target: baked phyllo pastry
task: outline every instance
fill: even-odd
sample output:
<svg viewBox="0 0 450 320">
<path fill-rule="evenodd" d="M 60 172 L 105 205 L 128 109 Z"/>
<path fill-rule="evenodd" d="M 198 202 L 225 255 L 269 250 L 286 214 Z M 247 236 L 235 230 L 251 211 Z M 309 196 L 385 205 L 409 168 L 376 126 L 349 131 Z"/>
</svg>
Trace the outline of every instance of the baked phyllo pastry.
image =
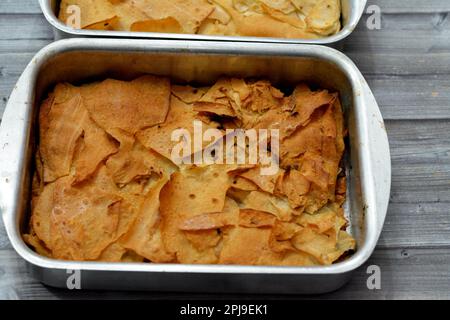
<svg viewBox="0 0 450 320">
<path fill-rule="evenodd" d="M 341 7 L 340 0 L 163 0 L 61 0 L 59 18 L 65 23 L 76 28 L 89 29 L 165 33 L 177 33 L 211 35 L 263 37 L 292 38 L 306 39 L 326 37 L 337 33 L 341 28 Z"/>
<path fill-rule="evenodd" d="M 339 96 L 326 90 L 312 90 L 305 83 L 281 91 L 266 80 L 221 78 L 212 87 L 194 87 L 174 84 L 167 78 L 148 75 L 129 81 L 108 80 L 79 86 L 63 83 L 58 84 L 41 105 L 39 117 L 39 135 L 32 195 L 32 214 L 25 241 L 39 253 L 55 259 L 89 261 L 296 266 L 329 265 L 343 258 L 355 249 L 355 240 L 347 231 L 348 225 L 343 208 L 346 196 L 346 177 L 342 162 L 346 132 Z"/>
</svg>

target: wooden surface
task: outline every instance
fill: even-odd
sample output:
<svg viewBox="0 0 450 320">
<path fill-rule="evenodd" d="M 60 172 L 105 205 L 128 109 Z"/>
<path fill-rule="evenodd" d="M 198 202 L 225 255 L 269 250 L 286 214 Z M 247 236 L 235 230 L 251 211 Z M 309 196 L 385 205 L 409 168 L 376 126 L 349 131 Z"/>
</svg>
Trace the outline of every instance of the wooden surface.
<svg viewBox="0 0 450 320">
<path fill-rule="evenodd" d="M 385 226 L 378 247 L 369 262 L 358 271 L 350 283 L 339 291 L 318 297 L 325 299 L 369 299 L 450 298 L 450 33 L 450 0 L 369 0 L 369 4 L 379 5 L 382 12 L 382 29 L 371 31 L 366 28 L 367 16 L 364 16 L 358 28 L 343 44 L 344 50 L 356 63 L 364 74 L 375 94 L 386 122 L 391 145 L 393 171 L 391 201 Z M 9 94 L 26 65 L 38 50 L 52 41 L 53 33 L 42 15 L 37 0 L 0 0 L 0 115 L 6 105 Z M 29 277 L 25 264 L 12 248 L 0 221 L 0 298 L 38 299 L 83 298 L 91 299 L 108 298 L 192 298 L 192 295 L 147 293 L 93 292 L 72 292 L 47 288 Z M 381 268 L 382 290 L 367 290 L 367 266 L 376 264 Z M 289 299 L 306 297 L 278 297 L 271 298 Z M 212 298 L 229 298 L 217 295 Z"/>
</svg>

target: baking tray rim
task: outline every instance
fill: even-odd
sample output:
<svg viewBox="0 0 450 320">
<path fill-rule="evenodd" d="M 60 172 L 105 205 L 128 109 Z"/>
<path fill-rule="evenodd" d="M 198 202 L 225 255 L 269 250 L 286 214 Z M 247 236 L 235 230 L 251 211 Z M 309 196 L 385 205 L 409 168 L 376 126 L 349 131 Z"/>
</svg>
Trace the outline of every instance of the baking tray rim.
<svg viewBox="0 0 450 320">
<path fill-rule="evenodd" d="M 26 245 L 21 236 L 18 223 L 18 199 L 22 187 L 23 177 L 14 181 L 14 175 L 20 176 L 26 161 L 19 161 L 12 172 L 3 171 L 0 175 L 0 188 L 1 192 L 0 205 L 7 233 L 13 247 L 22 258 L 35 266 L 47 269 L 56 269 L 98 271 L 159 272 L 170 273 L 249 274 L 274 274 L 319 275 L 342 274 L 353 271 L 366 262 L 374 250 L 383 226 L 389 198 L 391 178 L 390 152 L 387 137 L 380 137 L 384 153 L 381 164 L 385 171 L 382 175 L 383 181 L 377 186 L 382 188 L 382 198 L 378 199 L 375 190 L 370 191 L 365 188 L 377 187 L 371 170 L 360 169 L 365 198 L 365 238 L 362 246 L 347 260 L 328 266 L 297 267 L 275 266 L 205 265 L 134 263 L 117 263 L 65 261 L 47 258 L 37 254 Z M 71 51 L 121 52 L 176 53 L 189 54 L 256 55 L 319 58 L 339 66 L 351 83 L 353 91 L 355 108 L 365 103 L 372 104 L 375 120 L 381 128 L 380 135 L 386 135 L 384 125 L 375 100 L 365 80 L 355 65 L 348 57 L 336 50 L 323 46 L 276 44 L 268 47 L 261 43 L 243 44 L 219 42 L 202 42 L 198 41 L 174 43 L 170 40 L 157 40 L 150 42 L 143 40 L 104 39 L 84 38 L 75 38 L 54 42 L 37 53 L 25 70 L 14 90 L 8 103 L 15 104 L 17 100 L 24 104 L 28 118 L 34 103 L 34 88 L 41 66 L 50 59 L 60 54 Z M 11 139 L 9 131 L 4 129 L 10 119 L 14 119 L 14 115 L 7 112 L 13 108 L 5 108 L 5 117 L 0 129 L 0 142 L 4 149 L 0 156 L 0 164 L 12 159 L 7 148 L 15 148 L 8 143 Z M 21 130 L 16 130 L 12 134 L 17 134 L 17 141 L 22 141 L 21 153 L 25 152 L 29 134 L 29 119 L 20 119 L 23 124 Z M 362 154 L 362 164 L 371 167 L 372 156 L 366 147 Z M 362 133 L 362 143 L 370 141 L 367 127 Z M 363 112 L 359 112 L 361 118 L 367 125 L 368 115 Z M 368 186 L 365 180 L 373 182 L 373 186 Z"/>
<path fill-rule="evenodd" d="M 41 9 L 46 19 L 58 32 L 62 32 L 67 37 L 83 37 L 87 36 L 94 37 L 110 37 L 129 38 L 187 40 L 219 41 L 242 42 L 257 42 L 280 43 L 305 44 L 332 45 L 348 37 L 354 30 L 358 24 L 364 12 L 367 0 L 348 0 L 350 4 L 350 13 L 347 22 L 339 32 L 334 35 L 316 39 L 295 39 L 264 37 L 225 36 L 189 34 L 156 33 L 148 32 L 112 31 L 77 29 L 72 28 L 61 22 L 53 11 L 51 5 L 51 0 L 39 0 Z"/>
</svg>

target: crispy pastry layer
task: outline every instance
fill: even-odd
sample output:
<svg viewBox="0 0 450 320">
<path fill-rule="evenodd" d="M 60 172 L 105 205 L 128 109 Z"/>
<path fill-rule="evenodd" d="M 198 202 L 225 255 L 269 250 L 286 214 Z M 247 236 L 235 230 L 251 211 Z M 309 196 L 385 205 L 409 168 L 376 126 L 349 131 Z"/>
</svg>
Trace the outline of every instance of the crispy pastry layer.
<svg viewBox="0 0 450 320">
<path fill-rule="evenodd" d="M 60 259 L 86 261 L 144 261 L 158 263 L 273 265 L 330 265 L 355 247 L 355 240 L 345 231 L 347 223 L 341 206 L 345 200 L 345 178 L 340 165 L 344 150 L 344 128 L 342 111 L 338 95 L 324 90 L 313 91 L 305 84 L 298 84 L 288 96 L 267 81 L 222 78 L 209 88 L 172 85 L 168 78 L 144 76 L 133 81 L 108 80 L 79 87 L 59 83 L 40 108 L 40 136 L 33 187 L 32 215 L 29 232 L 23 237 L 39 254 Z M 227 129 L 279 129 L 280 169 L 273 175 L 261 175 L 262 164 L 219 164 L 203 165 L 175 164 L 170 157 L 176 143 L 171 140 L 173 130 L 183 128 L 190 133 L 194 132 L 193 121 L 202 123 L 204 129 L 215 129 L 225 135 Z"/>
</svg>

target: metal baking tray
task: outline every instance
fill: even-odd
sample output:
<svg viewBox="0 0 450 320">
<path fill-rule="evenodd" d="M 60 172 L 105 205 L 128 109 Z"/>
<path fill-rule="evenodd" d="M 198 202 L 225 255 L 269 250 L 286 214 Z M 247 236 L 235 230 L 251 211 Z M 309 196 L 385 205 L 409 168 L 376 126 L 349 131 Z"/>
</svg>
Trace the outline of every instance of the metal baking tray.
<svg viewBox="0 0 450 320">
<path fill-rule="evenodd" d="M 67 270 L 81 270 L 81 289 L 122 289 L 191 292 L 299 293 L 322 293 L 332 291 L 344 285 L 350 278 L 353 271 L 365 263 L 373 252 L 383 226 L 389 200 L 391 176 L 391 164 L 388 140 L 381 114 L 371 91 L 359 70 L 345 55 L 329 47 L 305 45 L 246 43 L 156 40 L 134 40 L 82 38 L 61 40 L 44 48 L 33 58 L 16 85 L 7 104 L 0 129 L 0 206 L 9 238 L 17 253 L 28 262 L 35 277 L 47 285 L 64 288 L 70 275 Z M 197 85 L 210 84 L 222 75 L 242 77 L 259 77 L 268 79 L 277 85 L 293 85 L 303 80 L 340 92 L 349 133 L 347 152 L 348 198 L 345 209 L 351 225 L 350 231 L 357 241 L 357 251 L 347 259 L 330 266 L 300 267 L 285 267 L 127 263 L 77 262 L 49 259 L 38 255 L 25 244 L 21 236 L 29 217 L 30 183 L 33 172 L 33 156 L 35 149 L 36 117 L 40 103 L 52 86 L 61 81 L 76 83 L 109 77 L 130 79 L 144 73 L 168 76 L 181 83 L 194 81 Z"/>
<path fill-rule="evenodd" d="M 334 35 L 319 39 L 290 39 L 261 37 L 217 36 L 212 36 L 192 34 L 181 34 L 161 33 L 139 32 L 113 31 L 81 30 L 69 27 L 58 19 L 59 4 L 61 0 L 39 0 L 41 8 L 48 22 L 53 26 L 55 33 L 55 38 L 59 39 L 71 37 L 84 37 L 88 36 L 99 37 L 114 37 L 137 38 L 160 39 L 197 40 L 232 41 L 257 42 L 286 43 L 293 43 L 297 44 L 301 43 L 310 44 L 333 44 L 342 40 L 351 34 L 357 25 L 364 12 L 367 0 L 341 0 L 342 12 L 342 27 L 341 31 Z"/>
</svg>

